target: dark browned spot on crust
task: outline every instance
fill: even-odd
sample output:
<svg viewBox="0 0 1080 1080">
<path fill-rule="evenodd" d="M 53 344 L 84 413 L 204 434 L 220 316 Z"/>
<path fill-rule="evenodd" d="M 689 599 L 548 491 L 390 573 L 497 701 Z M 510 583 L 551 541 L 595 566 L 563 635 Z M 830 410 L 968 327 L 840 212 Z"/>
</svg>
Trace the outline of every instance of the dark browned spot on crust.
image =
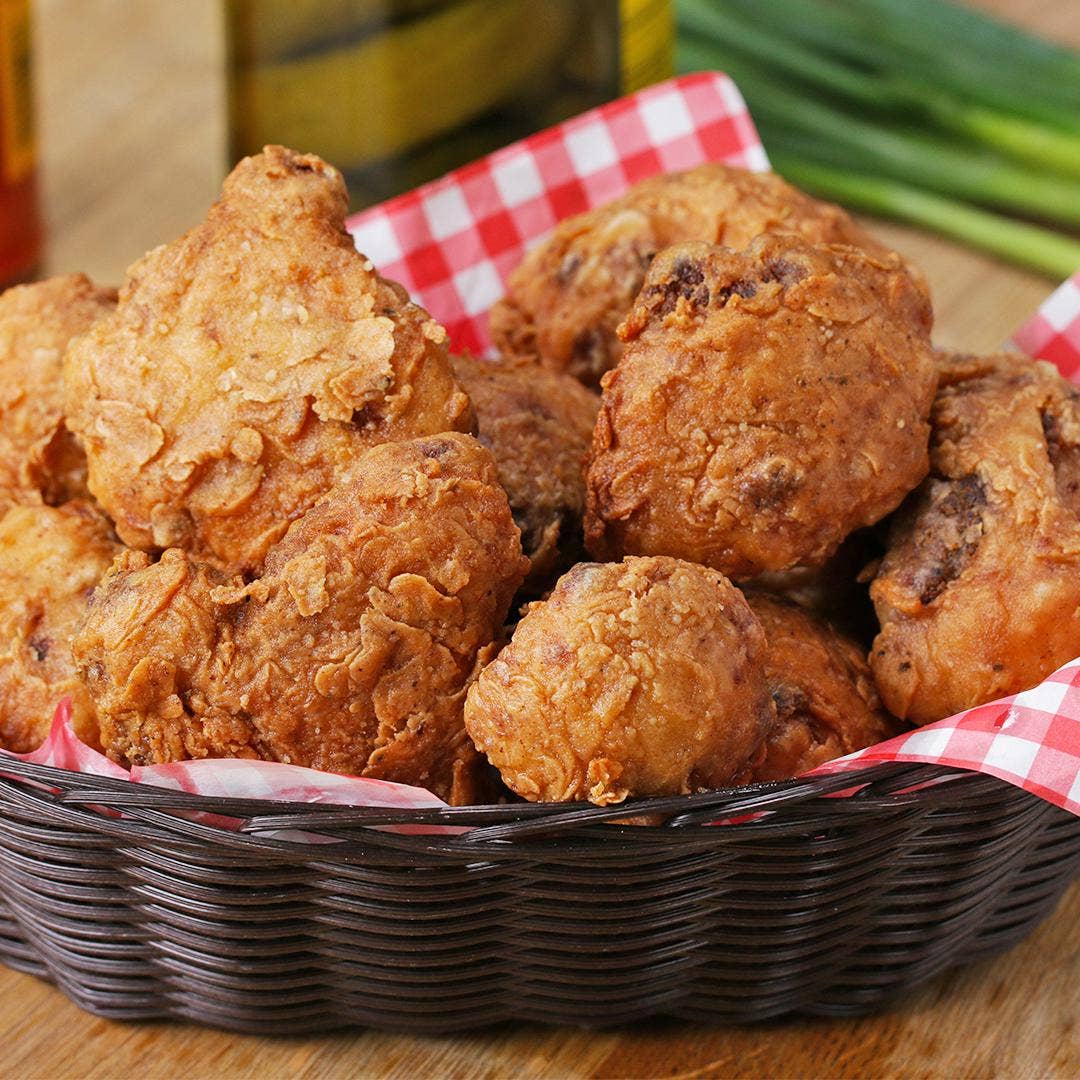
<svg viewBox="0 0 1080 1080">
<path fill-rule="evenodd" d="M 714 290 L 712 298 L 713 306 L 723 308 L 734 294 L 746 299 L 753 298 L 757 292 L 757 285 L 753 282 L 743 278 Z M 709 297 L 706 293 L 706 303 Z"/>
<path fill-rule="evenodd" d="M 572 347 L 572 354 L 574 359 L 588 364 L 590 368 L 603 369 L 608 350 L 604 332 L 596 327 L 587 327 L 576 335 Z"/>
<path fill-rule="evenodd" d="M 572 252 L 564 257 L 555 275 L 557 283 L 561 286 L 565 286 L 574 276 L 582 264 L 582 259 L 579 254 Z"/>
<path fill-rule="evenodd" d="M 1067 440 L 1064 434 L 1060 414 L 1045 407 L 1041 412 L 1041 421 L 1049 460 L 1053 468 L 1058 498 L 1073 514 L 1080 516 L 1080 446 Z M 1070 399 L 1066 407 L 1075 403 Z"/>
<path fill-rule="evenodd" d="M 912 574 L 912 585 L 922 604 L 929 605 L 959 576 L 970 561 L 981 540 L 983 528 L 982 515 L 986 502 L 985 488 L 978 475 L 970 474 L 957 479 L 933 481 L 930 491 L 930 504 L 918 519 L 916 539 L 921 562 Z"/>
<path fill-rule="evenodd" d="M 660 297 L 660 305 L 654 310 L 657 315 L 664 315 L 674 310 L 679 300 L 684 299 L 690 304 L 701 307 L 709 303 L 709 289 L 704 283 L 704 272 L 700 266 L 688 259 L 679 259 L 674 263 L 670 277 L 651 289 L 652 294 Z"/>
<path fill-rule="evenodd" d="M 28 644 L 35 658 L 39 662 L 45 661 L 50 651 L 51 643 L 48 638 L 30 638 Z"/>
<path fill-rule="evenodd" d="M 779 464 L 771 467 L 766 471 L 748 474 L 739 481 L 739 492 L 747 498 L 756 510 L 762 511 L 775 508 L 785 503 L 799 487 L 800 479 L 783 465 Z"/>
<path fill-rule="evenodd" d="M 808 273 L 806 269 L 784 258 L 779 258 L 768 261 L 765 266 L 765 272 L 762 276 L 762 281 L 775 281 L 785 286 L 790 286 L 804 279 Z"/>
<path fill-rule="evenodd" d="M 801 687 L 788 683 L 778 683 L 772 687 L 772 697 L 775 704 L 778 717 L 783 720 L 805 715 L 810 710 L 810 701 L 806 693 Z"/>
<path fill-rule="evenodd" d="M 430 459 L 439 459 L 445 456 L 451 449 L 452 444 L 447 441 L 442 440 L 425 442 L 421 447 L 421 451 L 424 457 Z"/>
</svg>

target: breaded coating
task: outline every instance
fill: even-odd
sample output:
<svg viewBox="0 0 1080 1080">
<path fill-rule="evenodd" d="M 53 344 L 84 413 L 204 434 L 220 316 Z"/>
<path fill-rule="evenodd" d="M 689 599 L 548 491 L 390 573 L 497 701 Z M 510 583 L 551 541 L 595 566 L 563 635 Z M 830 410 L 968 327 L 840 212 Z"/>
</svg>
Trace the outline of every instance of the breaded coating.
<svg viewBox="0 0 1080 1080">
<path fill-rule="evenodd" d="M 1066 381 L 1051 365 L 1006 354 L 989 358 L 949 357 L 943 368 L 942 384 L 932 415 L 931 474 L 895 518 L 889 548 L 870 590 L 882 627 L 871 652 L 871 665 L 885 705 L 894 713 L 921 725 L 1031 686 L 1080 653 L 1080 389 Z"/>
<path fill-rule="evenodd" d="M 793 188 L 773 173 L 756 173 L 711 162 L 686 172 L 656 176 L 642 181 L 611 203 L 560 222 L 545 241 L 534 248 L 510 277 L 507 296 L 492 308 L 489 327 L 495 344 L 504 354 L 536 357 L 555 370 L 565 370 L 594 387 L 604 372 L 615 366 L 623 350 L 615 329 L 631 309 L 653 258 L 663 248 L 684 241 L 705 241 L 740 250 L 762 233 L 791 232 L 808 241 L 853 244 L 882 257 L 888 250 L 870 237 L 840 207 L 820 202 Z"/>
<path fill-rule="evenodd" d="M 0 518 L 0 747 L 22 753 L 36 749 L 48 735 L 55 710 L 63 696 L 71 697 L 73 729 L 82 741 L 92 746 L 100 746 L 95 707 L 84 685 L 77 677 L 71 651 L 71 640 L 86 613 L 91 593 L 121 548 L 113 536 L 108 521 L 87 501 L 71 501 L 61 507 L 15 506 Z"/>
<path fill-rule="evenodd" d="M 766 634 L 765 672 L 776 710 L 776 720 L 760 750 L 739 780 L 744 783 L 787 779 L 804 773 L 823 763 L 898 735 L 903 726 L 883 709 L 862 647 L 795 603 L 756 592 L 747 592 L 746 599 Z"/>
<path fill-rule="evenodd" d="M 618 564 L 579 564 L 562 577 L 548 599 L 531 604 L 509 643 L 470 689 L 464 717 L 470 735 L 514 792 L 531 801 L 586 800 L 605 806 L 630 797 L 686 793 L 725 786 L 747 767 L 774 718 L 764 675 L 765 635 L 739 591 L 716 571 L 668 557 L 629 558 Z"/>
<path fill-rule="evenodd" d="M 521 531 L 523 549 L 532 565 L 523 589 L 537 596 L 584 554 L 582 523 L 585 505 L 584 464 L 599 407 L 599 397 L 565 374 L 548 370 L 530 361 L 508 360 L 497 362 L 463 356 L 451 358 L 457 378 L 468 393 L 477 416 L 480 441 L 491 449 L 515 519 Z"/>
<path fill-rule="evenodd" d="M 853 247 L 806 244 L 794 237 L 763 236 L 741 254 L 700 242 L 677 245 L 656 256 L 636 305 L 619 331 L 627 347 L 619 366 L 605 377 L 602 405 L 593 440 L 587 482 L 586 543 L 594 557 L 611 560 L 625 554 L 667 554 L 708 565 L 737 580 L 798 565 L 821 565 L 853 529 L 873 523 L 894 509 L 927 472 L 928 416 L 938 376 L 927 339 L 925 301 L 895 256 L 873 257 Z"/>
<path fill-rule="evenodd" d="M 474 799 L 481 763 L 461 719 L 465 692 L 478 667 L 487 661 L 513 595 L 528 567 L 491 454 L 470 436 L 449 433 L 375 447 L 360 455 L 353 478 L 334 487 L 269 550 L 263 575 L 246 585 L 197 565 L 182 550 L 167 551 L 160 561 L 121 568 L 95 602 L 75 646 L 76 658 L 100 707 L 104 747 L 117 760 L 143 764 L 188 758 L 250 756 L 422 786 L 457 804 Z"/>
<path fill-rule="evenodd" d="M 109 756 L 120 763 L 142 765 L 204 757 L 274 757 L 264 753 L 247 719 L 212 707 L 213 696 L 236 655 L 236 611 L 213 602 L 216 588 L 242 589 L 242 578 L 196 562 L 181 549 L 167 549 L 156 563 L 146 552 L 126 549 L 116 560 L 94 594 L 91 608 L 73 643 L 73 658 L 99 713 L 102 745 Z"/>
<path fill-rule="evenodd" d="M 86 442 L 90 486 L 128 545 L 147 550 L 176 546 L 232 569 L 257 572 L 270 545 L 330 487 L 347 475 L 358 452 L 376 443 L 451 430 L 473 430 L 472 410 L 452 375 L 443 330 L 395 284 L 381 278 L 344 229 L 347 196 L 340 173 L 316 157 L 269 146 L 263 154 L 242 160 L 225 182 L 223 193 L 203 223 L 175 242 L 153 250 L 130 268 L 116 313 L 100 322 L 70 350 L 63 369 L 69 424 Z"/>
<path fill-rule="evenodd" d="M 63 353 L 71 339 L 89 329 L 97 320 L 115 308 L 116 291 L 98 288 L 83 274 L 73 274 L 9 289 L 0 295 L 0 514 L 13 505 L 57 504 L 87 495 L 85 454 L 65 426 L 61 374 Z"/>
</svg>

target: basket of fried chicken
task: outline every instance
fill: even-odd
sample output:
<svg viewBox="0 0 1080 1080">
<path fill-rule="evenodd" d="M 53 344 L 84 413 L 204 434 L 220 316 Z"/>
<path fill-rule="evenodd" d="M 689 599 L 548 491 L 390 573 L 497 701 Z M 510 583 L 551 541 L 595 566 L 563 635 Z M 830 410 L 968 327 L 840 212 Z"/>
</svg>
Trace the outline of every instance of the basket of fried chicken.
<svg viewBox="0 0 1080 1080">
<path fill-rule="evenodd" d="M 948 965 L 1005 948 L 1051 908 L 1080 860 L 1074 767 L 1080 756 L 1070 663 L 1080 654 L 1080 392 L 1053 365 L 1013 352 L 976 356 L 934 350 L 931 300 L 922 274 L 836 207 L 813 200 L 772 174 L 711 160 L 578 190 L 584 208 L 501 243 L 470 193 L 494 175 L 503 232 L 525 200 L 505 193 L 515 158 L 502 157 L 438 185 L 349 223 L 343 177 L 321 158 L 275 146 L 237 164 L 203 223 L 133 263 L 118 294 L 77 274 L 10 289 L 0 297 L 1 380 L 0 662 L 0 891 L 7 961 L 55 979 L 84 1006 L 112 1016 L 180 1015 L 251 1031 L 354 1024 L 443 1031 L 511 1017 L 603 1024 L 654 1013 L 744 1019 L 799 1009 L 839 1012 L 866 1009 Z M 252 959 L 242 944 L 259 922 L 297 947 Z M 439 223 L 432 204 L 468 212 L 467 231 Z M 328 907 L 296 912 L 296 890 L 326 894 Z M 129 983 L 105 963 L 128 940 Z M 978 743 L 978 763 L 958 769 L 964 735 Z M 525 147 L 543 176 L 543 136 Z M 461 921 L 456 909 L 503 913 Z"/>
</svg>

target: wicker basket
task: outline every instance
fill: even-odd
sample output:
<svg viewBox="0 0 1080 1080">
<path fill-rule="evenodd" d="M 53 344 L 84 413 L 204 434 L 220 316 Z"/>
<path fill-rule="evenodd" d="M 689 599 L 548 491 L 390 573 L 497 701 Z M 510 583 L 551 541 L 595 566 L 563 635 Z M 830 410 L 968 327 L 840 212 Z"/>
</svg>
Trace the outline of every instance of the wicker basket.
<svg viewBox="0 0 1080 1080">
<path fill-rule="evenodd" d="M 1080 819 L 995 778 L 925 765 L 878 765 L 860 772 L 603 809 L 562 804 L 400 811 L 207 798 L 10 760 L 0 776 L 0 954 L 10 966 L 53 980 L 75 1003 L 100 1016 L 123 1019 L 174 1017 L 250 1033 L 285 1034 L 357 1025 L 417 1033 L 456 1031 L 508 1020 L 599 1026 L 662 1014 L 706 1022 L 755 1020 L 794 1011 L 839 1015 L 868 1011 L 952 966 L 1000 952 L 1021 939 L 1049 912 L 1080 866 Z M 390 824 L 470 826 L 467 830 L 404 833 L 371 827 Z M 663 825 L 619 824 L 629 811 L 660 816 Z M 206 812 L 241 819 L 238 830 L 206 822 Z M 297 829 L 339 841 L 313 844 L 287 834 Z M 853 797 L 828 797 L 854 783 L 866 785 Z"/>
</svg>

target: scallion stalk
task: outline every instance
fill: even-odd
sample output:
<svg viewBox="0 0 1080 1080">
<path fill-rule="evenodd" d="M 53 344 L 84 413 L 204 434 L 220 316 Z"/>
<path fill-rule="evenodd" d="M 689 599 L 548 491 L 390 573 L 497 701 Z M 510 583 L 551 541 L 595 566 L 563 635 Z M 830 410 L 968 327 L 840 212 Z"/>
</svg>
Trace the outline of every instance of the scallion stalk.
<svg viewBox="0 0 1080 1080">
<path fill-rule="evenodd" d="M 774 149 L 772 155 L 774 169 L 792 183 L 817 196 L 844 203 L 849 208 L 896 219 L 935 231 L 1056 279 L 1066 278 L 1080 268 L 1080 242 L 1045 229 L 960 203 L 893 180 L 847 172 Z"/>
<path fill-rule="evenodd" d="M 780 171 L 812 191 L 863 209 L 928 227 L 1044 273 L 1063 276 L 1080 266 L 1080 240 L 989 211 L 988 206 L 1074 230 L 1080 227 L 1080 56 L 947 0 L 728 0 L 678 0 L 680 71 L 724 69 L 743 91 L 767 149 Z"/>
</svg>

